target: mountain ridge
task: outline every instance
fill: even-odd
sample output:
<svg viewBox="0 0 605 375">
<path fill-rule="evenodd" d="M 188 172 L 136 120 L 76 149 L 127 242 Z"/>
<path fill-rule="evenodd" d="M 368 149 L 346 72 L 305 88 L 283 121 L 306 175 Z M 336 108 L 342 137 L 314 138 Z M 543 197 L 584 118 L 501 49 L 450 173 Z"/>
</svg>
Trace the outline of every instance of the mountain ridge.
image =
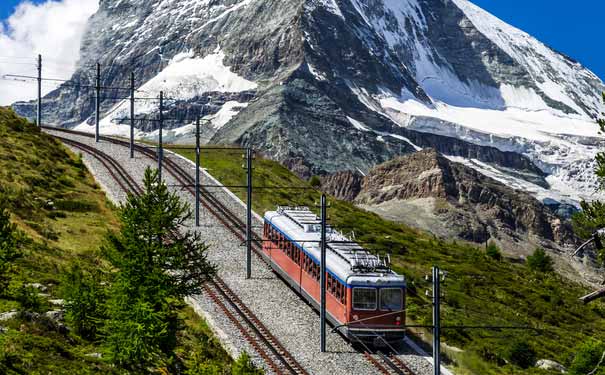
<svg viewBox="0 0 605 375">
<path fill-rule="evenodd" d="M 204 116 L 204 136 L 210 143 L 233 143 L 254 147 L 297 171 L 303 177 L 349 169 L 366 171 L 392 157 L 427 147 L 459 150 L 450 156 L 462 157 L 471 167 L 486 162 L 500 180 L 511 181 L 538 196 L 572 202 L 590 196 L 596 180 L 582 171 L 590 170 L 596 149 L 605 144 L 589 118 L 601 108 L 597 92 L 605 88 L 595 75 L 517 29 L 510 27 L 465 0 L 333 0 L 289 0 L 277 2 L 265 0 L 179 1 L 105 0 L 92 18 L 83 44 L 80 68 L 74 75 L 72 82 L 93 83 L 87 67 L 99 60 L 104 68 L 103 85 L 124 86 L 132 69 L 139 78 L 137 86 L 150 88 L 145 96 L 155 96 L 162 90 L 181 99 L 169 110 L 177 121 L 165 125 L 167 129 L 176 128 L 169 138 L 182 143 L 192 139 L 192 124 L 198 114 Z M 90 96 L 66 85 L 46 97 L 53 105 L 45 106 L 44 114 L 49 121 L 91 132 L 93 105 Z M 127 127 L 116 120 L 128 113 L 128 103 L 102 102 L 102 132 L 127 135 Z M 154 139 L 156 107 L 145 101 L 137 111 L 138 137 Z M 238 94 L 240 88 L 215 85 L 228 75 L 256 86 L 248 97 Z M 519 168 L 517 164 L 540 170 L 537 178 L 506 170 Z M 516 154 L 517 163 L 502 163 L 502 151 Z M 20 103 L 14 108 L 31 117 L 33 105 Z M 179 68 L 183 74 L 166 74 Z M 571 136 L 558 135 L 562 128 Z M 510 46 L 518 41 L 523 42 L 520 47 Z M 573 181 L 579 173 L 583 180 Z"/>
</svg>

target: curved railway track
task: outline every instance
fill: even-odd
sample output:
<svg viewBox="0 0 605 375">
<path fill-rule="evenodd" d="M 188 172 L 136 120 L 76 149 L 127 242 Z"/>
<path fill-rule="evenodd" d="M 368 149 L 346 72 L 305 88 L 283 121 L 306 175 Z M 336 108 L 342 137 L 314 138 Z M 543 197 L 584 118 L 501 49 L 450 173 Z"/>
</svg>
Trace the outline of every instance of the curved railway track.
<svg viewBox="0 0 605 375">
<path fill-rule="evenodd" d="M 229 319 L 246 339 L 270 368 L 277 374 L 308 374 L 304 369 L 225 283 L 217 276 L 213 281 L 204 286 L 204 291 Z M 207 188 L 201 187 L 201 193 L 200 202 L 204 207 L 210 213 L 239 239 L 245 242 L 245 223 L 210 192 Z M 140 188 L 119 163 L 109 156 L 91 146 L 55 135 L 59 139 L 64 142 L 91 154 L 95 158 L 105 158 L 106 162 L 100 161 L 113 177 L 118 181 L 117 173 L 124 181 L 130 180 L 125 191 L 135 191 Z M 368 348 L 362 352 L 368 362 L 382 374 L 387 375 L 395 374 L 416 375 L 406 364 L 394 355 L 388 356 L 380 352 L 372 352 Z M 164 158 L 164 167 L 169 174 L 191 194 L 195 197 L 194 178 L 180 166 L 169 158 Z M 253 232 L 252 249 L 261 261 L 270 266 L 268 262 L 263 255 L 259 237 Z M 44 129 L 91 138 L 95 138 L 92 134 L 66 129 L 51 127 L 43 127 Z M 150 148 L 135 144 L 135 150 L 153 160 L 157 160 L 158 154 Z M 101 135 L 100 139 L 117 145 L 129 147 L 129 142 Z M 112 173 L 111 168 L 121 172 Z M 121 189 L 126 187 L 119 182 Z M 105 157 L 97 156 L 103 153 Z"/>
<path fill-rule="evenodd" d="M 248 308 L 220 277 L 216 276 L 213 280 L 203 286 L 204 291 L 229 319 L 269 367 L 273 371 L 277 374 L 309 374 L 305 370 L 271 333 L 268 329 Z M 114 158 L 99 150 L 89 145 L 66 138 L 54 135 L 55 138 L 66 144 L 89 154 L 103 165 L 122 190 L 137 195 L 141 194 L 143 190 L 134 179 Z M 166 169 L 178 180 L 183 179 L 186 174 L 178 165 L 172 165 Z M 222 205 L 219 210 L 226 212 L 230 212 Z"/>
</svg>

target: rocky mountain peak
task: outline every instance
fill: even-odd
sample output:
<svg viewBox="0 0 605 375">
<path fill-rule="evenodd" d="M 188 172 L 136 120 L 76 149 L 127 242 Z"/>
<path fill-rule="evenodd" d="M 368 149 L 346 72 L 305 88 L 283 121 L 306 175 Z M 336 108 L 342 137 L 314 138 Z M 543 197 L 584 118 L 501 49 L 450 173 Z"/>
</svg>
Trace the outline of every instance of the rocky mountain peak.
<svg viewBox="0 0 605 375">
<path fill-rule="evenodd" d="M 168 101 L 167 141 L 191 142 L 194 119 L 203 118 L 203 138 L 210 143 L 234 143 L 256 148 L 268 156 L 294 168 L 302 177 L 345 170 L 366 172 L 380 163 L 426 148 L 433 148 L 509 185 L 531 191 L 539 196 L 573 203 L 593 193 L 596 182 L 591 173 L 594 154 L 605 144 L 591 118 L 603 108 L 599 94 L 605 87 L 596 76 L 576 62 L 464 0 L 102 0 L 99 11 L 91 18 L 82 43 L 79 67 L 70 81 L 45 97 L 44 122 L 93 132 L 94 92 L 86 88 L 94 81 L 93 65 L 102 64 L 102 86 L 127 87 L 130 73 L 134 72 L 140 92 L 135 111 L 138 138 L 156 139 L 158 104 L 152 99 L 161 91 L 174 100 Z M 128 100 L 121 101 L 117 92 L 103 93 L 101 131 L 105 134 L 127 135 Z M 34 103 L 18 103 L 14 107 L 22 114 L 34 118 Z"/>
</svg>

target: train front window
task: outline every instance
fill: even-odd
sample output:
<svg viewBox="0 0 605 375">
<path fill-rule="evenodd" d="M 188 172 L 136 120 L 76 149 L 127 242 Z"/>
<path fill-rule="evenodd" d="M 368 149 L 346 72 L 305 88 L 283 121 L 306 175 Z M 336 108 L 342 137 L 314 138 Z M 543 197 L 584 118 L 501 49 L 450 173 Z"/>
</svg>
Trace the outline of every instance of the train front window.
<svg viewBox="0 0 605 375">
<path fill-rule="evenodd" d="M 397 311 L 402 309 L 403 303 L 403 297 L 402 290 L 398 288 L 385 288 L 380 290 L 380 309 L 386 311 Z"/>
<path fill-rule="evenodd" d="M 376 310 L 377 304 L 377 294 L 376 289 L 372 288 L 353 288 L 353 309 L 358 310 Z"/>
</svg>

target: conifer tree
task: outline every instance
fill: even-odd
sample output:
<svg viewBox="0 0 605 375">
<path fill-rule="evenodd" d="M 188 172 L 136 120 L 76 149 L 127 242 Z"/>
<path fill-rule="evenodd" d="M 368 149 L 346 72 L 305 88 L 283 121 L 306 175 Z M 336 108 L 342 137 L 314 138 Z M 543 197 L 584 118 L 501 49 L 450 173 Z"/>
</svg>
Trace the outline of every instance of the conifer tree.
<svg viewBox="0 0 605 375">
<path fill-rule="evenodd" d="M 591 202 L 581 201 L 582 211 L 574 216 L 573 223 L 576 234 L 583 238 L 588 238 L 597 230 L 605 227 L 605 202 L 597 200 Z M 601 191 L 605 191 L 605 150 L 598 153 L 595 159 L 596 163 L 595 173 Z M 605 113 L 602 113 L 600 118 L 597 121 L 601 134 L 605 134 Z M 600 262 L 605 266 L 605 250 L 599 250 L 598 257 Z M 605 104 L 605 93 L 603 93 L 603 101 Z"/>
<path fill-rule="evenodd" d="M 207 247 L 196 232 L 183 231 L 183 225 L 191 216 L 190 207 L 175 194 L 170 192 L 164 183 L 160 183 L 157 171 L 146 169 L 144 180 L 144 192 L 141 196 L 130 195 L 118 214 L 123 225 L 119 233 L 109 235 L 104 251 L 113 266 L 118 270 L 110 288 L 107 309 L 108 318 L 103 329 L 108 357 L 115 363 L 126 368 L 143 368 L 160 365 L 174 349 L 178 327 L 175 307 L 183 297 L 200 293 L 202 284 L 215 274 L 215 268 L 207 259 Z"/>
</svg>

